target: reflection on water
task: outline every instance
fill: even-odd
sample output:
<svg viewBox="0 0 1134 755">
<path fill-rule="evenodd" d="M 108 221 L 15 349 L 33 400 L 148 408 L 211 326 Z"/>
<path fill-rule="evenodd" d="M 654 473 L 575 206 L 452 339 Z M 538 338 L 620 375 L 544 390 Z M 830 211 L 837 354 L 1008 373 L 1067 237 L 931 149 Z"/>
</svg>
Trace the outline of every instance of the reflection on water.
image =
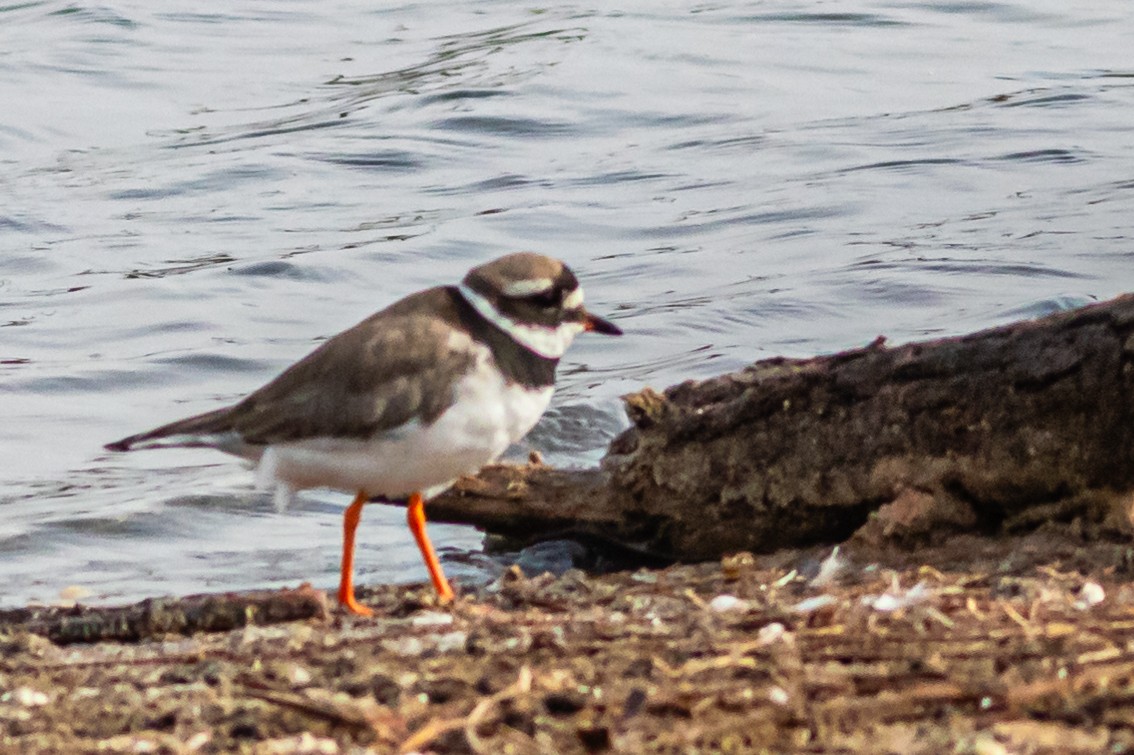
<svg viewBox="0 0 1134 755">
<path fill-rule="evenodd" d="M 620 393 L 718 373 L 769 355 L 802 356 L 861 345 L 884 333 L 892 342 L 969 331 L 1106 298 L 1132 287 L 1129 115 L 1134 83 L 1125 31 L 1134 12 L 1123 5 L 900 3 L 818 11 L 808 4 L 729 4 L 591 11 L 477 3 L 386 7 L 304 3 L 205 13 L 116 4 L 85 8 L 33 2 L 0 9 L 0 97 L 12 107 L 0 114 L 0 572 L 4 604 L 53 599 L 69 584 L 86 585 L 94 600 L 336 579 L 342 493 L 310 492 L 288 514 L 277 514 L 240 463 L 202 450 L 111 456 L 99 451 L 107 440 L 237 399 L 333 334 L 411 290 L 459 279 L 469 266 L 505 252 L 531 248 L 569 260 L 584 281 L 589 301 L 628 331 L 618 343 L 582 338 L 564 363 L 554 407 L 526 441 L 557 464 L 592 464 L 621 424 Z M 425 578 L 400 510 L 371 507 L 360 534 L 360 580 L 391 581 Z M 454 553 L 478 549 L 480 535 L 462 527 L 437 527 L 434 539 Z"/>
</svg>

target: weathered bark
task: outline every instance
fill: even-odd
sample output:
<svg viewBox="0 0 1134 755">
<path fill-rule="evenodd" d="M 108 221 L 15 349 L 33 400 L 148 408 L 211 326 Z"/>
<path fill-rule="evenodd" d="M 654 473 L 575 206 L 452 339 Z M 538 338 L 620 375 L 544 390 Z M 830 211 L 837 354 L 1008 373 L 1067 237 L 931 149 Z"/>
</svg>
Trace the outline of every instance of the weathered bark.
<svg viewBox="0 0 1134 755">
<path fill-rule="evenodd" d="M 540 466 L 491 468 L 429 504 L 430 518 L 478 525 L 494 532 L 531 540 L 567 532 L 588 533 L 677 559 L 711 558 L 736 550 L 768 551 L 777 547 L 839 541 L 858 531 L 865 537 L 909 537 L 965 528 L 991 532 L 1032 527 L 1051 519 L 1082 521 L 1093 532 L 1110 529 L 1129 532 L 1134 480 L 1134 294 L 1105 303 L 960 337 L 889 347 L 882 343 L 815 359 L 768 359 L 726 376 L 674 386 L 660 394 L 649 389 L 625 397 L 633 427 L 614 440 L 599 470 L 563 471 Z"/>
<path fill-rule="evenodd" d="M 295 589 L 265 590 L 242 593 L 224 593 L 149 599 L 128 606 L 106 607 L 77 606 L 70 608 L 43 606 L 0 611 L 0 634 L 13 628 L 44 636 L 61 645 L 104 641 L 131 642 L 172 634 L 190 635 L 199 632 L 226 631 L 250 625 L 265 625 L 329 615 L 326 596 L 308 585 Z"/>
</svg>

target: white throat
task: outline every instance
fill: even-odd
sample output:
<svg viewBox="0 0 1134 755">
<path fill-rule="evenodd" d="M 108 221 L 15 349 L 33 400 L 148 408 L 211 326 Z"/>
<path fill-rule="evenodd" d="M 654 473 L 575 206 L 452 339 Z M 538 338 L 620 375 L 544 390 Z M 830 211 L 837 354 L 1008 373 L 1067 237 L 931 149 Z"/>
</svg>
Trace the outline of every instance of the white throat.
<svg viewBox="0 0 1134 755">
<path fill-rule="evenodd" d="M 576 336 L 584 330 L 583 324 L 579 322 L 564 322 L 554 329 L 543 326 L 517 322 L 499 312 L 488 299 L 462 283 L 458 287 L 459 292 L 472 307 L 487 320 L 503 330 L 517 342 L 545 358 L 554 359 L 561 358 Z"/>
</svg>

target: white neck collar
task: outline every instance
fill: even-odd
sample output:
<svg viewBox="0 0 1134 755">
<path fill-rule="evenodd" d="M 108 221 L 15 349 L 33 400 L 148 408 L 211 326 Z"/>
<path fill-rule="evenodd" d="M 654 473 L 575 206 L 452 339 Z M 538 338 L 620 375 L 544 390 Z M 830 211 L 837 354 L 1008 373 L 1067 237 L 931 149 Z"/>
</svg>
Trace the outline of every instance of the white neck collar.
<svg viewBox="0 0 1134 755">
<path fill-rule="evenodd" d="M 462 283 L 458 287 L 461 296 L 484 318 L 504 331 L 519 344 L 548 359 L 557 359 L 561 358 L 576 336 L 584 330 L 583 324 L 579 322 L 563 322 L 556 328 L 517 322 L 499 312 L 488 299 Z"/>
</svg>

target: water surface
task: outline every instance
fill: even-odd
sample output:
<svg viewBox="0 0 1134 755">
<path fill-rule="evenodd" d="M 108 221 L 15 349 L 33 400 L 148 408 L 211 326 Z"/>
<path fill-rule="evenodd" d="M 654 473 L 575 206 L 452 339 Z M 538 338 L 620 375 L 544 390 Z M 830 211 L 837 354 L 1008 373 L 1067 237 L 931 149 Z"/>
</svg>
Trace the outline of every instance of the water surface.
<svg viewBox="0 0 1134 755">
<path fill-rule="evenodd" d="M 621 425 L 620 393 L 723 372 L 770 355 L 806 356 L 865 344 L 881 333 L 899 342 L 965 332 L 1111 297 L 1131 288 L 1134 76 L 1127 33 L 1134 11 L 1124 4 L 1086 2 L 644 3 L 613 9 L 504 3 L 239 3 L 203 13 L 114 0 L 98 5 L 45 2 L 0 7 L 0 278 L 0 604 L 53 601 L 70 585 L 82 586 L 93 601 L 271 585 L 336 582 L 343 493 L 313 491 L 280 515 L 239 462 L 205 450 L 106 455 L 102 442 L 240 398 L 326 338 L 412 290 L 458 279 L 468 267 L 508 251 L 533 249 L 568 260 L 586 285 L 588 302 L 628 331 L 623 340 L 581 339 L 563 364 L 554 408 L 523 446 L 541 448 L 555 464 L 591 464 Z M 398 510 L 370 507 L 360 536 L 359 577 L 362 582 L 418 580 L 426 576 Z M 438 545 L 457 555 L 480 548 L 478 532 L 449 526 L 432 528 Z"/>
</svg>

